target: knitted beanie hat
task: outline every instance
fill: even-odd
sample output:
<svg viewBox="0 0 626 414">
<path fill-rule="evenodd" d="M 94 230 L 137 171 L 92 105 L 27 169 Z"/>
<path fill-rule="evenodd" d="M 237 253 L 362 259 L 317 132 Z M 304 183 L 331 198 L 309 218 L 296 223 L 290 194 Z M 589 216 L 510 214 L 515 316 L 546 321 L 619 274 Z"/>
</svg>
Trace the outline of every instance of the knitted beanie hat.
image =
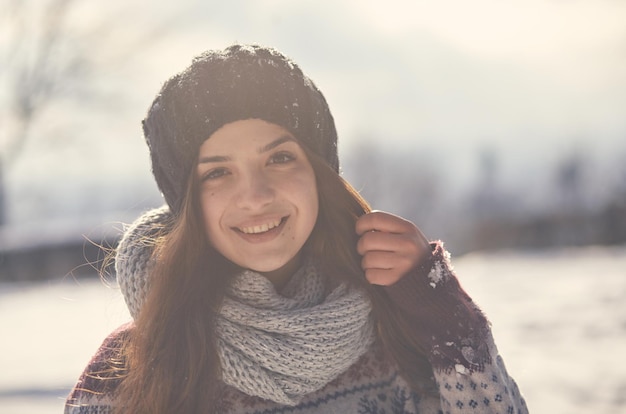
<svg viewBox="0 0 626 414">
<path fill-rule="evenodd" d="M 201 144 L 223 125 L 239 120 L 260 119 L 279 125 L 289 131 L 299 143 L 323 158 L 333 168 L 338 172 L 337 136 L 333 118 L 323 95 L 294 62 L 276 50 L 259 46 L 233 45 L 222 51 L 208 51 L 195 58 L 189 67 L 166 82 L 153 102 L 143 123 L 144 135 L 150 150 L 153 171 L 157 184 L 172 212 L 176 215 L 180 210 L 188 178 L 195 164 Z"/>
</svg>

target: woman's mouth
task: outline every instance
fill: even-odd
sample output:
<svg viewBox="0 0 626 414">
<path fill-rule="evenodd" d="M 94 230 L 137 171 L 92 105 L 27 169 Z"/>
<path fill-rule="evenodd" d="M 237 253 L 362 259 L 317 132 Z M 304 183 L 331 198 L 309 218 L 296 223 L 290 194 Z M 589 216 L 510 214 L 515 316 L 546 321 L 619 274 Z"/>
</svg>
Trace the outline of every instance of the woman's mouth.
<svg viewBox="0 0 626 414">
<path fill-rule="evenodd" d="M 287 216 L 279 219 L 274 219 L 262 224 L 252 226 L 238 227 L 236 228 L 239 232 L 252 235 L 265 233 L 281 225 L 288 218 Z"/>
</svg>

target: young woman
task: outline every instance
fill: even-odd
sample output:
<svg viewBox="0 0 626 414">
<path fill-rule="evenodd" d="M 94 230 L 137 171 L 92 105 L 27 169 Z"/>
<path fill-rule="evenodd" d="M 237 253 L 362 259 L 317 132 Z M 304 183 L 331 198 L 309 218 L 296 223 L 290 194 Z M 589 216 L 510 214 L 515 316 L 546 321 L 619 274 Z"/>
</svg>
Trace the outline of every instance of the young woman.
<svg viewBox="0 0 626 414">
<path fill-rule="evenodd" d="M 527 413 L 525 403 L 496 350 L 486 318 L 459 285 L 441 242 L 429 243 L 413 223 L 384 212 L 374 212 L 339 175 L 335 124 L 322 94 L 292 61 L 271 48 L 238 45 L 198 56 L 188 68 L 165 83 L 143 122 L 154 174 L 168 206 L 144 214 L 126 231 L 116 255 L 117 277 L 134 321 L 112 333 L 94 356 L 68 398 L 65 413 Z"/>
</svg>

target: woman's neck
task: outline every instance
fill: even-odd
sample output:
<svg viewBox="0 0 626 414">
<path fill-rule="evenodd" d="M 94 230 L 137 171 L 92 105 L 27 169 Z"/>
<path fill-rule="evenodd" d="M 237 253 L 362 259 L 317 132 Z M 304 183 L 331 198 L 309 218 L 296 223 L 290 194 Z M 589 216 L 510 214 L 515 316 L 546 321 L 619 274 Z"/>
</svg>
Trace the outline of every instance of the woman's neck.
<svg viewBox="0 0 626 414">
<path fill-rule="evenodd" d="M 300 254 L 298 254 L 283 266 L 275 270 L 268 272 L 258 272 L 269 280 L 273 284 L 276 291 L 279 292 L 284 288 L 291 278 L 301 266 L 302 259 Z"/>
</svg>

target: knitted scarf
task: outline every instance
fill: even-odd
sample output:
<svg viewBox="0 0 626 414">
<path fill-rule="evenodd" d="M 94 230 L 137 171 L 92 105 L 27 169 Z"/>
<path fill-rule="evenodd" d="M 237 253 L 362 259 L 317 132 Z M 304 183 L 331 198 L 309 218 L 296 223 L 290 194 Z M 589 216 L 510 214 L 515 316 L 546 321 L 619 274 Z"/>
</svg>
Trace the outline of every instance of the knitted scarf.
<svg viewBox="0 0 626 414">
<path fill-rule="evenodd" d="M 373 341 L 374 331 L 370 302 L 365 292 L 342 284 L 328 292 L 326 280 L 311 263 L 298 270 L 279 294 L 268 279 L 253 271 L 245 271 L 236 276 L 224 300 L 221 312 L 217 319 L 218 353 L 221 361 L 223 381 L 248 395 L 252 395 L 289 405 L 295 405 L 302 396 L 320 389 L 347 369 L 365 353 Z M 172 217 L 166 207 L 149 211 L 132 224 L 118 246 L 116 261 L 117 279 L 132 317 L 136 317 L 143 304 L 150 286 L 149 268 L 151 263 L 152 245 L 146 242 Z"/>
<path fill-rule="evenodd" d="M 224 382 L 247 394 L 271 400 L 281 404 L 294 405 L 304 396 L 322 388 L 356 362 L 368 349 L 375 338 L 371 313 L 371 304 L 364 292 L 342 284 L 328 293 L 323 278 L 313 265 L 306 265 L 295 274 L 280 295 L 276 292 L 271 282 L 260 274 L 250 271 L 244 271 L 236 277 L 226 297 L 217 323 L 218 345 Z"/>
</svg>

